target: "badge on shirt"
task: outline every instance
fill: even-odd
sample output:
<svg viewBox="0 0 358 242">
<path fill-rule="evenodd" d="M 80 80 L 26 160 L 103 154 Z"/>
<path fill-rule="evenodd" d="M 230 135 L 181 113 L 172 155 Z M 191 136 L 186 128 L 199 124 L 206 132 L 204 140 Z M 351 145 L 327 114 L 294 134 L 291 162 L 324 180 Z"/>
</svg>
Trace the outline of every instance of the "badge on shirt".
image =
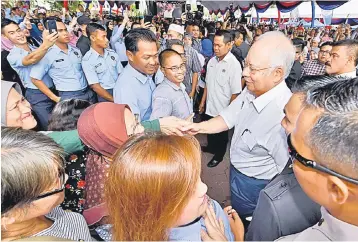
<svg viewBox="0 0 358 242">
<path fill-rule="evenodd" d="M 224 69 L 221 71 L 224 73 L 227 71 Z"/>
<path fill-rule="evenodd" d="M 74 51 L 74 53 L 77 57 L 78 56 L 78 52 Z"/>
<path fill-rule="evenodd" d="M 96 65 L 95 68 L 96 68 L 102 65 L 102 63 L 100 63 Z"/>
<path fill-rule="evenodd" d="M 59 60 L 55 60 L 55 62 L 63 62 L 65 60 L 63 59 L 57 59 Z"/>
<path fill-rule="evenodd" d="M 112 58 L 110 59 L 115 60 L 115 57 L 113 56 L 110 57 Z"/>
</svg>

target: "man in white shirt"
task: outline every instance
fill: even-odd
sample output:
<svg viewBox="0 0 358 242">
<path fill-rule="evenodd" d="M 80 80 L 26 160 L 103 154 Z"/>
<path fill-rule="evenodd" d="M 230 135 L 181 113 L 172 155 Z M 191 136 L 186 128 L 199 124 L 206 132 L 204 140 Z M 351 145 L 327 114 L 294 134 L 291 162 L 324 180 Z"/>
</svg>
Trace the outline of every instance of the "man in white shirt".
<svg viewBox="0 0 358 242">
<path fill-rule="evenodd" d="M 357 72 L 356 68 L 358 60 L 358 40 L 352 40 L 349 39 L 340 41 L 333 43 L 332 48 L 329 59 L 326 64 L 326 72 L 330 75 L 332 75 L 347 78 L 353 78 L 357 76 L 356 72 Z"/>
<path fill-rule="evenodd" d="M 192 134 L 201 133 L 218 133 L 229 129 L 235 126 L 235 131 L 232 139 L 230 152 L 231 166 L 230 170 L 231 202 L 234 209 L 244 217 L 251 216 L 256 206 L 260 190 L 264 188 L 271 179 L 283 170 L 289 158 L 285 133 L 280 123 L 284 115 L 283 109 L 292 94 L 284 80 L 288 76 L 295 57 L 295 49 L 290 40 L 283 34 L 279 32 L 268 32 L 258 38 L 249 51 L 243 73 L 247 86 L 241 94 L 226 108 L 216 117 L 208 121 L 192 124 L 182 129 Z"/>
<path fill-rule="evenodd" d="M 242 71 L 240 63 L 231 52 L 232 44 L 232 36 L 230 32 L 225 30 L 220 30 L 215 34 L 214 41 L 214 47 L 215 57 L 209 60 L 207 67 L 206 81 L 206 85 L 199 109 L 200 112 L 203 111 L 206 101 L 207 105 L 206 112 L 204 116 L 204 120 L 209 120 L 219 115 L 219 113 L 229 105 L 242 91 L 241 82 Z M 226 151 L 228 140 L 228 129 L 222 132 L 214 134 L 208 134 L 208 145 L 202 148 L 204 152 L 208 152 L 214 154 L 213 157 L 207 165 L 209 167 L 215 167 L 222 161 Z"/>
</svg>

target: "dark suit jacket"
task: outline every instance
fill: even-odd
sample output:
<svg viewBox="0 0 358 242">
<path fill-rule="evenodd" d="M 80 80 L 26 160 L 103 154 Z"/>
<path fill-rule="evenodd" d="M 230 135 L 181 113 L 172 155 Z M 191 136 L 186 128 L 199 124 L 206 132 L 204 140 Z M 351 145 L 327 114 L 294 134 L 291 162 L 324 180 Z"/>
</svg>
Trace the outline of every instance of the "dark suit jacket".
<svg viewBox="0 0 358 242">
<path fill-rule="evenodd" d="M 277 239 L 280 237 L 301 232 L 307 228 L 312 226 L 318 222 L 321 217 L 320 206 L 311 200 L 304 192 L 297 181 L 291 166 L 291 162 L 290 161 L 280 175 L 276 176 L 260 193 L 257 205 L 251 222 L 246 235 L 245 240 L 252 241 L 272 241 Z"/>
<path fill-rule="evenodd" d="M 294 84 L 300 79 L 302 71 L 302 65 L 299 61 L 295 61 L 292 68 L 291 69 L 289 76 L 285 79 L 287 86 L 291 89 Z"/>
</svg>

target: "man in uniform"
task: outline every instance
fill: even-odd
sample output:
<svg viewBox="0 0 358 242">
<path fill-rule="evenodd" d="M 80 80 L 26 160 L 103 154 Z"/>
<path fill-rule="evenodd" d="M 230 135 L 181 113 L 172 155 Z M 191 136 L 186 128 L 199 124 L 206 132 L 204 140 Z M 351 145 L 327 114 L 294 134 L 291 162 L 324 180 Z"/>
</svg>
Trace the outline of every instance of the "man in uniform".
<svg viewBox="0 0 358 242">
<path fill-rule="evenodd" d="M 245 239 L 249 241 L 272 241 L 280 237 L 300 232 L 318 222 L 321 216 L 320 210 L 320 206 L 311 200 L 304 192 L 298 183 L 292 169 L 292 162 L 289 161 L 281 174 L 275 177 L 260 193 L 257 205 L 247 232 Z M 293 94 L 285 107 L 285 116 L 281 123 L 287 134 L 291 133 L 295 127 L 297 118 L 302 107 L 302 104 L 306 96 L 307 91 L 315 87 L 325 86 L 330 83 L 343 80 L 335 77 L 317 76 L 309 76 L 301 78 L 300 82 L 296 82 L 292 89 Z M 267 219 L 262 219 L 264 217 Z"/>
<path fill-rule="evenodd" d="M 88 88 L 88 84 L 82 69 L 82 56 L 79 49 L 72 47 L 68 44 L 70 40 L 68 31 L 64 23 L 60 19 L 56 18 L 57 30 L 59 36 L 54 46 L 51 47 L 41 61 L 34 65 L 31 71 L 30 75 L 35 86 L 53 101 L 56 102 L 63 100 L 74 98 L 86 100 L 94 104 L 96 100 L 94 93 Z M 60 96 L 55 95 L 52 90 L 46 86 L 43 80 L 47 73 L 52 79 Z"/>
<path fill-rule="evenodd" d="M 30 77 L 30 73 L 32 66 L 42 59 L 50 47 L 53 46 L 58 37 L 57 33 L 49 34 L 47 30 L 44 31 L 44 35 L 43 42 L 39 48 L 29 45 L 23 32 L 16 23 L 10 20 L 4 19 L 2 22 L 2 37 L 10 40 L 14 45 L 7 58 L 11 66 L 18 74 L 24 87 L 26 88 L 25 97 L 30 103 L 38 121 L 39 130 L 46 130 L 49 116 L 54 106 L 54 102 L 41 92 L 32 82 Z M 55 88 L 51 78 L 47 75 L 44 78 L 45 85 L 49 88 Z"/>
<path fill-rule="evenodd" d="M 124 68 L 117 81 L 114 88 L 114 102 L 116 103 L 129 105 L 133 113 L 139 115 L 141 121 L 149 120 L 152 110 L 152 94 L 155 88 L 154 82 L 152 78 L 153 74 L 157 71 L 159 65 L 158 58 L 158 50 L 154 33 L 150 30 L 142 28 L 138 28 L 130 31 L 125 38 L 126 53 L 128 58 L 128 65 Z"/>
<path fill-rule="evenodd" d="M 325 86 L 312 89 L 307 94 L 306 102 L 298 117 L 295 128 L 287 139 L 294 172 L 297 179 L 304 192 L 314 201 L 322 206 L 321 210 L 322 216 L 318 223 L 300 233 L 287 236 L 278 239 L 284 241 L 349 241 L 358 240 L 358 154 L 357 150 L 358 144 L 358 138 L 356 134 L 358 127 L 357 113 L 358 109 L 358 79 L 354 78 L 329 84 Z"/>
<path fill-rule="evenodd" d="M 97 95 L 98 102 L 109 101 L 113 102 L 113 89 L 117 80 L 117 79 L 123 68 L 118 55 L 115 51 L 108 48 L 109 41 L 106 36 L 106 31 L 104 27 L 96 23 L 90 23 L 87 27 L 87 35 L 89 36 L 91 44 L 91 48 L 90 49 L 83 58 L 82 67 L 89 85 Z"/>
</svg>

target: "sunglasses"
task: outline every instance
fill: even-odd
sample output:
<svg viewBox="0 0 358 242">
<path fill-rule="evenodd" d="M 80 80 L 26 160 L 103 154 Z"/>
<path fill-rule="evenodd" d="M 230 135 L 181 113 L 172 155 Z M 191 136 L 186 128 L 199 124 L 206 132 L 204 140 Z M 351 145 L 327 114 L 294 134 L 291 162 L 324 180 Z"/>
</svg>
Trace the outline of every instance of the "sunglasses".
<svg viewBox="0 0 358 242">
<path fill-rule="evenodd" d="M 35 200 L 38 200 L 43 198 L 48 197 L 61 192 L 64 191 L 66 180 L 66 174 L 64 170 L 62 169 L 57 173 L 59 174 L 58 176 L 60 180 L 61 188 L 57 189 L 54 190 L 43 194 L 35 198 Z"/>
<path fill-rule="evenodd" d="M 347 177 L 318 164 L 314 161 L 305 158 L 298 153 L 292 144 L 291 139 L 291 133 L 287 138 L 288 149 L 291 159 L 292 164 L 295 159 L 305 166 L 308 167 L 312 168 L 330 175 L 335 176 L 343 180 L 347 181 L 356 185 L 358 185 L 358 180 L 352 179 L 354 178 Z"/>
</svg>

